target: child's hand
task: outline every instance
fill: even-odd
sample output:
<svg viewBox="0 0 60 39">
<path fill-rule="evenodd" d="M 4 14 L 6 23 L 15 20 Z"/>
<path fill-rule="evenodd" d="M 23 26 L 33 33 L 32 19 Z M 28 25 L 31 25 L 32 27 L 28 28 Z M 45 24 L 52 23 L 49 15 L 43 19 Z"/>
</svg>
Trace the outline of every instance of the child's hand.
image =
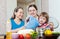
<svg viewBox="0 0 60 39">
<path fill-rule="evenodd" d="M 54 26 L 53 22 L 49 22 L 50 29 L 53 31 L 53 26 Z"/>
<path fill-rule="evenodd" d="M 53 27 L 54 26 L 53 22 L 49 22 L 50 27 Z"/>
</svg>

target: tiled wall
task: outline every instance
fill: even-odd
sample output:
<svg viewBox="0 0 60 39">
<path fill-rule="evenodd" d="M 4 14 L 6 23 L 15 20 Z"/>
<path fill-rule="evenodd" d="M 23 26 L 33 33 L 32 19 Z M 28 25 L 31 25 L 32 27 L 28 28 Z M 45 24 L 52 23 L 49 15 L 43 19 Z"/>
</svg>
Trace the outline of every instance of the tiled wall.
<svg viewBox="0 0 60 39">
<path fill-rule="evenodd" d="M 5 34 L 6 32 L 6 23 L 7 19 L 9 19 L 12 15 L 14 9 L 17 5 L 17 1 L 15 0 L 0 0 L 0 34 Z"/>
<path fill-rule="evenodd" d="M 6 0 L 0 0 L 0 32 L 1 34 L 5 33 L 5 31 L 6 25 L 5 27 L 6 23 Z M 3 32 L 2 33 L 2 31 L 3 31 Z"/>
<path fill-rule="evenodd" d="M 49 2 L 49 15 L 52 17 L 56 18 L 59 23 L 59 27 L 56 29 L 55 30 L 55 31 L 60 32 L 60 0 L 49 0 L 48 4 Z"/>
</svg>

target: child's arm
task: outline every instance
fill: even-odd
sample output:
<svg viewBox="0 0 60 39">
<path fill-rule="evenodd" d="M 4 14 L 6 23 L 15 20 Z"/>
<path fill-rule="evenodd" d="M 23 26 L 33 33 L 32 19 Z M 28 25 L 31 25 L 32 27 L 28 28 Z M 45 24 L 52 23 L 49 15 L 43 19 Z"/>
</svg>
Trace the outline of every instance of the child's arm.
<svg viewBox="0 0 60 39">
<path fill-rule="evenodd" d="M 53 31 L 53 26 L 54 26 L 53 22 L 49 22 L 50 29 Z"/>
</svg>

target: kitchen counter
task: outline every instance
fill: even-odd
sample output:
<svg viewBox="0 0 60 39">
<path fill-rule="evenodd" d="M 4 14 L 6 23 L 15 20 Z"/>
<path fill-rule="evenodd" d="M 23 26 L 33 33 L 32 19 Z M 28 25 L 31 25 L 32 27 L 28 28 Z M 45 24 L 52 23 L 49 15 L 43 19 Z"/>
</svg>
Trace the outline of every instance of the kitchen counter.
<svg viewBox="0 0 60 39">
<path fill-rule="evenodd" d="M 44 34 L 43 39 L 57 39 L 60 35 L 60 33 L 54 33 L 50 36 L 45 36 Z M 38 38 L 41 39 L 43 38 Z"/>
<path fill-rule="evenodd" d="M 4 39 L 5 35 L 4 34 L 0 34 L 0 39 Z"/>
<path fill-rule="evenodd" d="M 59 35 L 60 37 L 60 33 L 54 33 L 50 36 L 46 36 L 44 35 L 43 34 L 43 39 L 56 39 L 58 38 Z M 2 36 L 2 39 L 4 38 L 5 39 L 6 36 L 5 35 L 0 35 L 1 36 Z M 42 38 L 36 38 L 38 39 L 42 39 Z M 16 34 L 15 33 L 15 35 L 16 35 Z"/>
</svg>

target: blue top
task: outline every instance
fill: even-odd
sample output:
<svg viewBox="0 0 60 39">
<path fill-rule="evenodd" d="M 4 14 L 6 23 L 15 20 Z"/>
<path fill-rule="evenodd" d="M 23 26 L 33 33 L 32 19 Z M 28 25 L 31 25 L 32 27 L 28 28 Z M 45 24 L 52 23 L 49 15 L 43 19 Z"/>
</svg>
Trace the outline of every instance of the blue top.
<svg viewBox="0 0 60 39">
<path fill-rule="evenodd" d="M 31 16 L 30 15 L 29 19 L 28 23 L 27 23 L 25 28 L 28 29 L 34 29 L 32 30 L 37 29 L 35 28 L 39 26 L 39 22 L 38 21 L 35 17 Z"/>
<path fill-rule="evenodd" d="M 11 19 L 11 22 L 12 28 L 10 29 L 14 30 L 23 26 L 24 26 L 24 21 L 22 20 L 21 19 L 20 24 L 16 24 L 14 20 L 15 19 Z"/>
</svg>

